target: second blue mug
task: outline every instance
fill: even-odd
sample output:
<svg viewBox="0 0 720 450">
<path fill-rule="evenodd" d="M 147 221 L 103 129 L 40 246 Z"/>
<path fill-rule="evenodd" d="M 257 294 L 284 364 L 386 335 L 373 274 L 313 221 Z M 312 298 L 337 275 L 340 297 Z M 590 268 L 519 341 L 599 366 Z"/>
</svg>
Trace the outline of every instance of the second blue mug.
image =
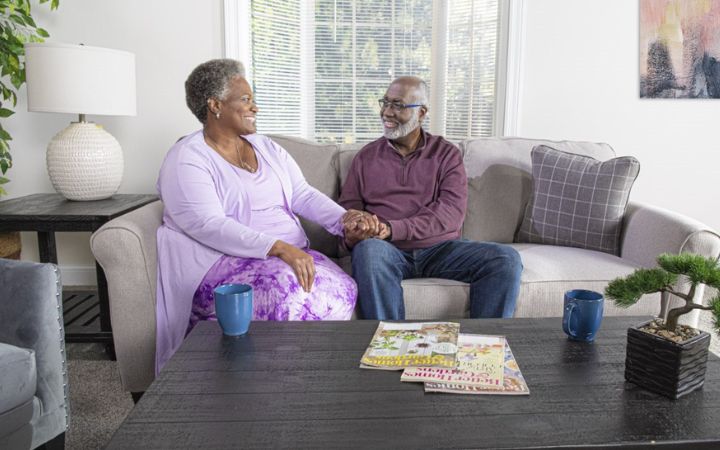
<svg viewBox="0 0 720 450">
<path fill-rule="evenodd" d="M 215 310 L 218 321 L 225 335 L 232 336 L 238 336 L 247 333 L 253 314 L 253 295 L 252 286 L 245 284 L 226 284 L 218 286 L 214 290 Z"/>
<path fill-rule="evenodd" d="M 597 292 L 588 290 L 577 289 L 566 292 L 564 298 L 564 310 L 562 323 L 564 332 L 573 340 L 589 342 L 593 341 L 602 321 L 604 300 L 603 295 Z"/>
</svg>

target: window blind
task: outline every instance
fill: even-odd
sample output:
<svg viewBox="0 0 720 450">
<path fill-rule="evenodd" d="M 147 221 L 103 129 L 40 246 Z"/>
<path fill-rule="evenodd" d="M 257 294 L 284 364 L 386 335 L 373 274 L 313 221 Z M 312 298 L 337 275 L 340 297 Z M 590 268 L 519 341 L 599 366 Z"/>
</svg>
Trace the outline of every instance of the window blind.
<svg viewBox="0 0 720 450">
<path fill-rule="evenodd" d="M 390 81 L 400 75 L 416 75 L 428 82 L 431 90 L 440 90 L 432 98 L 439 99 L 438 105 L 429 105 L 430 115 L 423 125 L 429 129 L 434 108 L 443 108 L 446 136 L 454 139 L 491 134 L 493 129 L 495 94 L 496 45 L 499 19 L 498 0 L 426 0 L 251 0 L 251 62 L 245 62 L 251 72 L 259 108 L 258 132 L 293 135 L 322 142 L 350 143 L 371 141 L 382 134 L 377 99 L 382 97 Z M 444 86 L 434 86 L 431 77 L 431 66 L 441 64 L 445 74 Z M 432 48 L 433 25 L 444 28 L 438 31 L 446 34 L 441 51 Z M 445 21 L 432 21 L 438 6 L 448 8 Z"/>
</svg>

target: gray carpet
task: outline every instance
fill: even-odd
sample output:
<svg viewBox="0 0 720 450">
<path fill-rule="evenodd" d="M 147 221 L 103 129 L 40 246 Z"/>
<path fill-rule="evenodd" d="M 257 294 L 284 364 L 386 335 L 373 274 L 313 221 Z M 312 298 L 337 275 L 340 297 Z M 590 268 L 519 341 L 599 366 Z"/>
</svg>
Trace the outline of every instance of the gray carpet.
<svg viewBox="0 0 720 450">
<path fill-rule="evenodd" d="M 70 409 L 70 425 L 66 437 L 66 450 L 83 449 L 103 449 L 113 434 L 133 407 L 133 403 L 130 394 L 122 390 L 116 363 L 107 357 L 101 344 L 66 344 L 69 370 Z"/>
</svg>

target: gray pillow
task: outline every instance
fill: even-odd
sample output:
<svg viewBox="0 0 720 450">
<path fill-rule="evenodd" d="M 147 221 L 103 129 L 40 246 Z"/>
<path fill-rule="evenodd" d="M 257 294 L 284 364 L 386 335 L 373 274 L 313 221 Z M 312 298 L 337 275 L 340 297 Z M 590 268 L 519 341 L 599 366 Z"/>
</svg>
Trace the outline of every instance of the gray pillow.
<svg viewBox="0 0 720 450">
<path fill-rule="evenodd" d="M 537 243 L 584 248 L 618 255 L 623 217 L 631 188 L 639 172 L 639 160 L 629 156 L 616 158 L 603 162 L 589 157 L 564 152 L 539 144 L 532 151 L 533 191 L 516 238 L 516 242 Z"/>
</svg>

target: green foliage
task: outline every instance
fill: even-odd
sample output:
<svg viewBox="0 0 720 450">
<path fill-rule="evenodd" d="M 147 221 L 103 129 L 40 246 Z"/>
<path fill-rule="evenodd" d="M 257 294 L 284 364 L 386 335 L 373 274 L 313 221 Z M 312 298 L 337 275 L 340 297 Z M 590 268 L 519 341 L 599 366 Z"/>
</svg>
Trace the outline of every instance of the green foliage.
<svg viewBox="0 0 720 450">
<path fill-rule="evenodd" d="M 621 307 L 628 307 L 636 303 L 642 295 L 650 293 L 657 292 L 670 287 L 677 281 L 678 276 L 659 268 L 653 269 L 638 269 L 632 274 L 624 278 L 619 278 L 611 281 L 605 291 L 605 295 L 614 300 L 617 305 Z"/>
<path fill-rule="evenodd" d="M 25 82 L 24 44 L 31 42 L 41 42 L 49 36 L 48 32 L 37 25 L 32 17 L 30 0 L 0 0 L 0 99 L 0 119 L 9 117 L 15 112 L 8 107 L 15 107 L 17 102 L 17 91 Z M 12 139 L 9 133 L 0 125 L 0 172 L 3 176 L 12 166 L 12 160 L 9 143 Z M 55 10 L 59 5 L 59 0 L 39 0 L 40 4 L 50 2 L 50 10 Z M 10 180 L 0 175 L 0 196 L 7 193 L 1 186 Z"/>
<path fill-rule="evenodd" d="M 699 255 L 684 253 L 679 255 L 663 254 L 658 257 L 658 262 L 659 266 L 668 272 L 675 274 L 687 276 L 690 282 L 694 284 L 706 284 L 714 286 L 720 281 L 720 271 L 715 260 L 710 258 L 705 258 Z"/>
<path fill-rule="evenodd" d="M 715 327 L 720 333 L 720 296 L 714 297 L 708 306 L 693 303 L 693 297 L 699 284 L 705 284 L 716 288 L 720 287 L 720 266 L 715 259 L 687 253 L 677 255 L 669 254 L 661 254 L 657 260 L 660 267 L 651 269 L 638 269 L 628 276 L 615 279 L 609 283 L 605 291 L 605 295 L 621 307 L 628 307 L 636 303 L 642 295 L 657 292 L 668 292 L 685 301 L 685 305 L 669 311 L 665 327 L 671 330 L 675 329 L 678 317 L 695 309 L 711 310 L 715 317 Z M 688 292 L 679 292 L 674 289 L 681 276 L 686 277 L 690 287 Z"/>
</svg>

